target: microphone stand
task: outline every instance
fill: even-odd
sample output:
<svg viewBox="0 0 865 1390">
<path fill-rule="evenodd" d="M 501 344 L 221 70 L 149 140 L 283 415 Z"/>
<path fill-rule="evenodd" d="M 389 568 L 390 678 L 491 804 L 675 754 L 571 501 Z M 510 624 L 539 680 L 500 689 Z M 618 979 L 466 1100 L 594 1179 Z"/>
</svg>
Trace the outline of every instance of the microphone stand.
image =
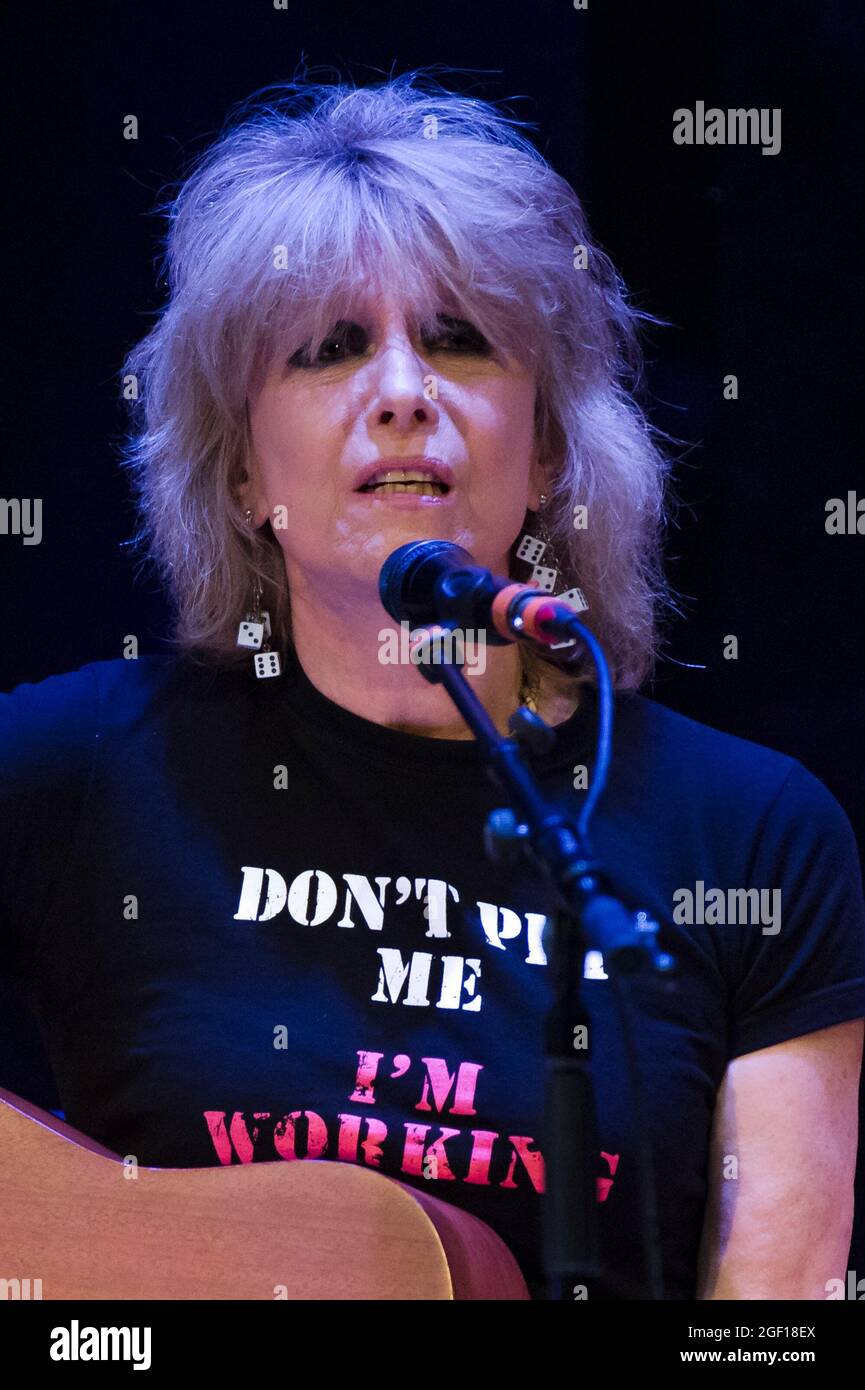
<svg viewBox="0 0 865 1390">
<path fill-rule="evenodd" d="M 558 905 L 546 934 L 553 1000 L 545 1026 L 545 1062 L 544 1150 L 547 1174 L 543 1229 L 543 1260 L 549 1299 L 560 1301 L 596 1295 L 641 1297 L 613 1280 L 602 1283 L 598 1261 L 595 1170 L 599 1154 L 596 1115 L 590 1075 L 589 1021 L 581 993 L 585 954 L 590 948 L 601 952 L 612 983 L 650 962 L 662 974 L 673 969 L 673 959 L 656 948 L 657 926 L 631 914 L 608 890 L 599 864 L 588 849 L 585 814 L 575 819 L 546 797 L 521 757 L 521 747 L 542 751 L 555 739 L 554 730 L 523 705 L 508 720 L 515 739 L 501 736 L 462 672 L 462 660 L 441 660 L 442 642 L 458 624 L 450 620 L 435 624 L 421 640 L 428 649 L 417 668 L 428 682 L 442 684 L 475 735 L 489 778 L 514 804 L 491 813 L 484 830 L 485 852 L 493 863 L 512 862 L 524 851 L 533 855 L 551 886 Z M 605 659 L 593 635 L 575 617 L 564 622 L 562 635 L 582 634 L 595 659 L 603 694 L 601 728 L 608 736 L 612 694 Z M 657 1250 L 648 1249 L 652 1297 L 662 1298 Z M 652 1182 L 643 1196 L 654 1204 Z M 609 757 L 609 738 L 599 752 Z"/>
</svg>

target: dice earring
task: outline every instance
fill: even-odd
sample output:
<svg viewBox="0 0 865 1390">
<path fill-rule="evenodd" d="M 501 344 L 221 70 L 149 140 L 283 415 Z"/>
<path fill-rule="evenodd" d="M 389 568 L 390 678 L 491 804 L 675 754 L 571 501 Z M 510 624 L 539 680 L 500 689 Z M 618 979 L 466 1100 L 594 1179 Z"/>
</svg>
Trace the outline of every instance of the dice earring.
<svg viewBox="0 0 865 1390">
<path fill-rule="evenodd" d="M 254 666 L 256 677 L 263 678 L 279 676 L 281 672 L 281 663 L 279 653 L 271 649 L 270 642 L 272 632 L 269 612 L 262 607 L 263 593 L 260 581 L 256 574 L 253 583 L 253 592 L 251 605 L 244 618 L 239 624 L 236 645 L 255 651 Z M 252 526 L 253 512 L 250 508 L 245 511 L 245 520 Z"/>
<path fill-rule="evenodd" d="M 516 551 L 517 557 L 532 565 L 531 579 L 536 580 L 540 589 L 548 593 L 554 593 L 559 570 L 551 563 L 554 557 L 553 546 L 541 514 L 548 501 L 547 495 L 541 491 L 539 498 L 537 537 L 528 533 L 524 534 Z M 588 605 L 585 596 L 580 588 L 573 588 L 554 596 L 567 604 L 577 613 L 588 610 Z M 551 651 L 574 646 L 577 639 L 571 638 L 549 646 Z M 540 563 L 545 554 L 548 561 L 546 565 Z"/>
<path fill-rule="evenodd" d="M 531 578 L 536 580 L 540 589 L 549 593 L 553 593 L 558 575 L 557 568 L 540 563 L 548 547 L 549 541 L 540 515 L 548 500 L 546 494 L 542 492 L 539 496 L 538 520 L 538 530 L 541 534 L 537 536 L 527 533 L 522 536 L 516 552 L 517 557 L 532 566 Z"/>
</svg>

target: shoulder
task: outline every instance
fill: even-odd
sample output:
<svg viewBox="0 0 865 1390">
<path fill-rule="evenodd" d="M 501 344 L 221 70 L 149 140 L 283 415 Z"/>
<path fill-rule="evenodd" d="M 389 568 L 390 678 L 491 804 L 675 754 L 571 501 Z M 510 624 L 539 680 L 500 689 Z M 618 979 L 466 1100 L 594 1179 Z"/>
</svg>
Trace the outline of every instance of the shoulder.
<svg viewBox="0 0 865 1390">
<path fill-rule="evenodd" d="M 615 725 L 619 736 L 614 775 L 634 812 L 634 838 L 646 836 L 653 863 L 673 886 L 674 921 L 683 932 L 702 943 L 711 942 L 729 993 L 728 1056 L 732 1058 L 858 1017 L 865 1011 L 865 916 L 858 846 L 845 810 L 823 782 L 795 758 L 680 715 L 646 697 L 627 697 Z"/>
<path fill-rule="evenodd" d="M 127 661 L 122 659 L 93 661 L 72 670 L 47 676 L 35 681 L 22 681 L 9 691 L 0 694 L 0 714 L 5 728 L 13 727 L 19 733 L 30 731 L 47 735 L 72 732 L 73 726 L 97 723 L 100 705 L 112 699 L 128 701 L 145 698 L 148 692 L 171 678 L 171 670 L 177 664 L 173 657 L 155 655 Z"/>
<path fill-rule="evenodd" d="M 794 840 L 801 846 L 802 837 L 816 840 L 824 836 L 843 843 L 845 854 L 854 848 L 853 834 L 845 811 L 824 783 L 797 759 L 779 751 L 699 722 L 637 692 L 618 694 L 614 732 L 614 763 L 621 776 L 634 778 L 643 788 L 653 789 L 661 806 L 667 796 L 671 805 L 696 807 L 704 818 L 727 827 L 729 832 L 758 833 L 768 841 L 777 841 L 779 849 Z"/>
<path fill-rule="evenodd" d="M 64 763 L 75 762 L 108 731 L 121 729 L 144 719 L 150 719 L 173 704 L 207 698 L 214 690 L 236 687 L 237 677 L 213 667 L 202 666 L 183 656 L 156 654 L 127 660 L 122 658 L 89 662 L 76 669 L 25 682 L 0 695 L 0 760 L 8 771 L 11 765 L 50 761 L 56 770 L 58 760 Z"/>
<path fill-rule="evenodd" d="M 805 771 L 797 760 L 780 751 L 710 726 L 678 712 L 641 693 L 624 692 L 617 695 L 614 734 L 614 750 L 619 759 L 635 760 L 644 772 L 669 779 L 677 786 L 723 795 L 743 793 L 776 795 L 798 767 Z"/>
<path fill-rule="evenodd" d="M 623 692 L 617 696 L 616 729 L 630 756 L 637 754 L 658 768 L 697 778 L 716 775 L 722 781 L 777 782 L 789 774 L 795 760 L 779 751 L 708 725 L 676 711 L 641 693 Z"/>
</svg>

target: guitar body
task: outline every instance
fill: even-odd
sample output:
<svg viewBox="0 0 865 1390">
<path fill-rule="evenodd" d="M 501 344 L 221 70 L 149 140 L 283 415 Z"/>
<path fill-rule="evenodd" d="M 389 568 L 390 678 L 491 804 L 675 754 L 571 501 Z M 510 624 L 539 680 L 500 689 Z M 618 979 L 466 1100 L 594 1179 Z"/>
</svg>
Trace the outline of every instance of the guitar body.
<svg viewBox="0 0 865 1390">
<path fill-rule="evenodd" d="M 353 1163 L 313 1160 L 188 1169 L 126 1168 L 120 1157 L 44 1110 L 0 1088 L 0 1279 L 40 1280 L 43 1299 L 180 1300 L 362 1300 L 529 1299 L 528 1290 L 517 1263 L 502 1240 L 480 1219 L 390 1177 Z"/>
</svg>

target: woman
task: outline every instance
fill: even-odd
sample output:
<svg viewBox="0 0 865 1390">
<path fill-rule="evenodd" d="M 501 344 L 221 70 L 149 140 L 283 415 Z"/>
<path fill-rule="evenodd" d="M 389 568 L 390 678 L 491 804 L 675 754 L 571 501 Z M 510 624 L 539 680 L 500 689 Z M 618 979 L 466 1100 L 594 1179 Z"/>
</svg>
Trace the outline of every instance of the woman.
<svg viewBox="0 0 865 1390">
<path fill-rule="evenodd" d="M 170 209 L 168 306 L 124 367 L 124 393 L 139 400 L 128 459 L 142 515 L 137 544 L 157 562 L 176 606 L 176 655 L 94 663 L 2 696 L 5 905 L 14 971 L 40 1019 L 69 1123 L 144 1164 L 185 1167 L 313 1156 L 364 1163 L 476 1213 L 501 1234 L 541 1296 L 543 1024 L 549 1001 L 543 926 L 553 906 L 534 866 L 493 867 L 484 854 L 484 820 L 500 801 L 446 692 L 386 655 L 392 630 L 377 593 L 382 562 L 407 540 L 454 540 L 492 571 L 539 579 L 558 593 L 579 587 L 617 686 L 613 773 L 594 822 L 594 846 L 628 908 L 656 920 L 679 969 L 675 989 L 638 979 L 636 1040 L 655 1167 L 664 1292 L 672 1298 L 818 1298 L 847 1268 L 865 991 L 865 933 L 855 845 L 843 810 L 796 760 L 696 724 L 637 694 L 656 657 L 658 609 L 669 601 L 657 556 L 667 464 L 628 388 L 638 376 L 637 319 L 611 263 L 592 243 L 577 196 L 498 109 L 410 74 L 371 88 L 292 86 L 232 128 L 201 158 Z M 608 972 L 595 952 L 584 968 L 600 1143 L 596 1166 L 598 1230 L 610 1285 L 641 1287 L 639 1133 Z M 471 683 L 501 732 L 521 699 L 555 727 L 555 746 L 532 761 L 545 791 L 576 806 L 591 778 L 597 695 L 582 649 L 486 648 Z"/>
</svg>

